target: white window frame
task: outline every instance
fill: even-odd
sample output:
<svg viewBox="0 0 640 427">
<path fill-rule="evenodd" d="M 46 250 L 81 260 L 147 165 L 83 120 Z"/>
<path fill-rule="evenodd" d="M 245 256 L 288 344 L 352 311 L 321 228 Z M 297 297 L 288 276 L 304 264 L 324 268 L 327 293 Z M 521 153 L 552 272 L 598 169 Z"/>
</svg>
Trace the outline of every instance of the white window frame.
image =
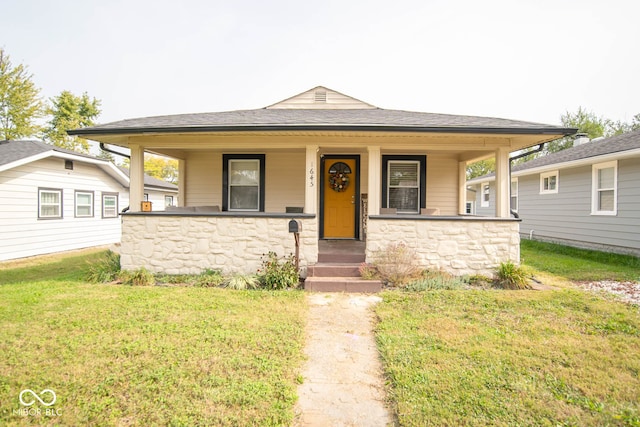
<svg viewBox="0 0 640 427">
<path fill-rule="evenodd" d="M 481 201 L 481 207 L 489 207 L 490 205 L 490 183 L 488 182 L 483 182 L 485 183 L 481 183 L 480 189 L 481 189 L 480 195 Z M 486 186 L 486 190 L 485 192 L 485 188 Z M 485 199 L 485 195 L 487 196 Z"/>
<path fill-rule="evenodd" d="M 170 195 L 165 195 L 164 197 L 165 207 L 174 206 L 174 196 Z"/>
<path fill-rule="evenodd" d="M 420 183 L 421 172 L 420 167 L 420 161 L 416 160 L 389 160 L 387 163 L 387 207 L 391 207 L 391 198 L 390 193 L 392 188 L 417 189 L 417 198 L 416 202 L 417 210 L 397 210 L 398 213 L 412 214 L 416 214 L 420 213 L 420 196 L 421 192 Z M 391 185 L 391 170 L 393 164 L 411 164 L 416 165 L 416 185 Z"/>
<path fill-rule="evenodd" d="M 519 187 L 518 178 L 512 178 L 511 182 L 510 193 L 510 209 L 515 212 L 518 212 L 519 206 L 519 196 L 518 198 Z M 515 207 L 513 207 L 511 202 L 515 197 Z M 515 185 L 515 192 L 514 189 L 514 183 Z"/>
<path fill-rule="evenodd" d="M 228 183 L 229 207 L 228 210 L 231 211 L 240 211 L 259 212 L 260 210 L 261 202 L 260 204 L 261 184 L 260 180 L 261 170 L 260 171 L 261 164 L 260 159 L 256 158 L 229 158 L 228 163 L 229 175 L 233 169 L 232 165 L 235 163 L 253 163 L 257 165 L 256 171 L 258 176 L 257 181 L 257 185 L 239 184 L 232 184 L 232 180 L 229 176 Z M 235 187 L 256 187 L 258 196 L 255 208 L 231 208 L 232 189 Z"/>
<path fill-rule="evenodd" d="M 476 212 L 475 207 L 475 202 L 473 201 L 466 201 L 465 204 L 465 213 L 469 215 L 475 215 Z"/>
<path fill-rule="evenodd" d="M 617 168 L 618 164 L 617 161 L 611 161 L 609 162 L 601 163 L 592 165 L 592 207 L 591 214 L 594 215 L 613 216 L 617 215 Z M 608 169 L 613 167 L 613 174 L 614 178 L 613 187 L 599 188 L 598 185 L 599 180 L 598 177 L 600 170 Z M 601 191 L 613 191 L 613 210 L 601 210 L 599 207 L 599 196 Z"/>
<path fill-rule="evenodd" d="M 75 217 L 80 218 L 88 218 L 94 216 L 94 192 L 90 191 L 82 191 L 76 190 L 74 195 L 75 201 Z M 79 203 L 78 198 L 79 195 L 89 195 L 91 200 L 89 204 L 83 204 Z M 88 206 L 90 211 L 89 214 L 78 214 L 78 207 L 87 207 Z"/>
<path fill-rule="evenodd" d="M 63 189 L 43 188 L 38 188 L 38 219 L 63 219 Z M 44 203 L 42 200 L 42 194 L 58 194 L 58 203 Z M 57 206 L 59 214 L 57 215 L 47 215 L 43 214 L 42 207 Z"/>
<path fill-rule="evenodd" d="M 540 174 L 540 194 L 557 194 L 559 187 L 559 174 L 558 170 L 546 172 Z M 555 184 L 554 188 L 548 188 L 550 187 L 549 183 L 551 182 L 551 177 L 555 177 Z M 546 180 L 547 184 L 545 187 L 545 181 Z"/>
<path fill-rule="evenodd" d="M 102 218 L 106 219 L 109 218 L 118 218 L 118 201 L 119 197 L 118 193 L 102 193 Z M 115 199 L 115 203 L 113 208 L 110 207 L 110 210 L 108 213 L 105 202 L 106 198 L 111 198 Z M 110 211 L 113 209 L 113 212 Z"/>
</svg>

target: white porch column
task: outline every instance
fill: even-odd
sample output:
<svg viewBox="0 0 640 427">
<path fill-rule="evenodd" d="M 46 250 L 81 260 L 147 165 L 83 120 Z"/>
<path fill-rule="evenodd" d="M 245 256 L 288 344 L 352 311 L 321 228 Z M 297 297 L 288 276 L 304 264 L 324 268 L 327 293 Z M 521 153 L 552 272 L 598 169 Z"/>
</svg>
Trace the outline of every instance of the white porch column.
<svg viewBox="0 0 640 427">
<path fill-rule="evenodd" d="M 368 151 L 368 215 L 380 215 L 381 199 L 381 151 L 379 146 L 368 146 Z"/>
<path fill-rule="evenodd" d="M 178 206 L 182 207 L 186 206 L 186 190 L 185 192 L 186 186 L 186 161 L 182 159 L 178 159 L 178 175 L 179 179 L 178 186 Z"/>
<path fill-rule="evenodd" d="M 458 167 L 458 214 L 461 215 L 466 214 L 466 172 L 467 162 L 459 162 Z"/>
<path fill-rule="evenodd" d="M 305 187 L 305 200 L 304 213 L 317 214 L 318 187 L 318 181 L 317 177 L 318 173 L 317 159 L 317 155 L 319 147 L 316 145 L 306 146 Z"/>
<path fill-rule="evenodd" d="M 144 148 L 136 144 L 130 144 L 130 173 L 129 204 L 131 212 L 141 212 L 141 202 L 143 201 L 144 193 Z"/>
<path fill-rule="evenodd" d="M 495 166 L 496 174 L 495 184 L 496 188 L 496 217 L 505 218 L 510 218 L 510 199 L 509 192 L 510 188 L 509 177 L 509 149 L 501 147 L 496 150 L 495 158 L 496 158 Z"/>
</svg>

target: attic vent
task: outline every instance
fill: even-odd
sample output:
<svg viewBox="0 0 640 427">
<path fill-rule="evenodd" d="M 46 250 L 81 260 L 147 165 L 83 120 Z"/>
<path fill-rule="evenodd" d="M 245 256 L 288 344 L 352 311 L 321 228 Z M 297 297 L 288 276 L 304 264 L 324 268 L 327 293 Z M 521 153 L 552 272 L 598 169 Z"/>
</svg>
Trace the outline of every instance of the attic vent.
<svg viewBox="0 0 640 427">
<path fill-rule="evenodd" d="M 320 103 L 326 103 L 327 99 L 327 92 L 324 90 L 319 90 L 315 91 L 314 101 Z"/>
</svg>

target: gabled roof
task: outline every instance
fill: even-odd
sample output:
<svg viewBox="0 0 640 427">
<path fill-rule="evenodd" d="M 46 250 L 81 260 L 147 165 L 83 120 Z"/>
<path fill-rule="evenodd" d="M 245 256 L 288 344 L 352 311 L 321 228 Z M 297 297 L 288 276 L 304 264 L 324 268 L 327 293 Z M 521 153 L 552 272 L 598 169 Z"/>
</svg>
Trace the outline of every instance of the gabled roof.
<svg viewBox="0 0 640 427">
<path fill-rule="evenodd" d="M 28 140 L 12 141 L 5 140 L 0 142 L 0 172 L 39 160 L 50 157 L 56 157 L 68 160 L 78 161 L 93 164 L 102 169 L 124 186 L 129 186 L 129 178 L 112 163 L 106 160 L 89 155 L 65 149 L 39 141 Z"/>
<path fill-rule="evenodd" d="M 585 164 L 590 164 L 613 160 L 625 157 L 640 156 L 640 130 L 630 132 L 600 140 L 596 140 L 543 156 L 521 164 L 513 166 L 512 172 L 514 176 L 525 175 L 542 171 L 578 166 Z M 477 183 L 482 181 L 493 180 L 496 176 L 492 173 L 468 181 L 468 183 Z"/>
<path fill-rule="evenodd" d="M 101 135 L 120 135 L 154 133 L 224 132 L 237 131 L 338 130 L 357 131 L 472 133 L 499 134 L 532 134 L 567 135 L 575 133 L 576 129 L 564 128 L 551 125 L 530 122 L 496 118 L 415 112 L 400 110 L 389 110 L 375 107 L 322 86 L 312 89 L 262 109 L 173 115 L 138 118 L 125 120 L 69 131 L 69 135 L 81 135 L 88 138 Z"/>
<path fill-rule="evenodd" d="M 144 173 L 144 187 L 146 188 L 164 190 L 172 192 L 178 192 L 178 188 L 176 185 L 169 182 L 152 177 Z M 118 166 L 118 167 L 128 178 L 130 172 L 129 168 Z"/>
</svg>

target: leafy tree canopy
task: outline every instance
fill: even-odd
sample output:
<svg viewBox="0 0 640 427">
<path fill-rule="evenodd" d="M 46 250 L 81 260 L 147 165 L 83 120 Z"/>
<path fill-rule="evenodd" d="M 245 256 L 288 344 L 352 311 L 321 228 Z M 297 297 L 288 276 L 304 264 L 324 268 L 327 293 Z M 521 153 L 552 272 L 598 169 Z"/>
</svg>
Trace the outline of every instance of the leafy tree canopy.
<svg viewBox="0 0 640 427">
<path fill-rule="evenodd" d="M 41 130 L 36 122 L 43 114 L 43 105 L 40 95 L 40 91 L 31 80 L 32 75 L 28 74 L 26 67 L 21 64 L 14 67 L 11 62 L 9 57 L 1 47 L 0 50 L 0 139 L 12 140 L 35 136 Z"/>
<path fill-rule="evenodd" d="M 145 154 L 144 168 L 144 172 L 148 175 L 174 184 L 178 184 L 178 160 L 152 155 Z M 124 159 L 123 163 L 123 167 L 130 168 L 130 159 Z"/>
<path fill-rule="evenodd" d="M 85 153 L 89 153 L 89 144 L 87 140 L 76 136 L 70 136 L 65 132 L 68 130 L 90 126 L 94 125 L 94 121 L 100 113 L 100 101 L 95 98 L 90 99 L 86 92 L 81 96 L 77 96 L 69 91 L 62 91 L 59 95 L 50 99 L 50 104 L 46 109 L 46 113 L 51 117 L 43 133 L 43 138 L 47 141 L 55 145 L 60 147 Z"/>
</svg>

